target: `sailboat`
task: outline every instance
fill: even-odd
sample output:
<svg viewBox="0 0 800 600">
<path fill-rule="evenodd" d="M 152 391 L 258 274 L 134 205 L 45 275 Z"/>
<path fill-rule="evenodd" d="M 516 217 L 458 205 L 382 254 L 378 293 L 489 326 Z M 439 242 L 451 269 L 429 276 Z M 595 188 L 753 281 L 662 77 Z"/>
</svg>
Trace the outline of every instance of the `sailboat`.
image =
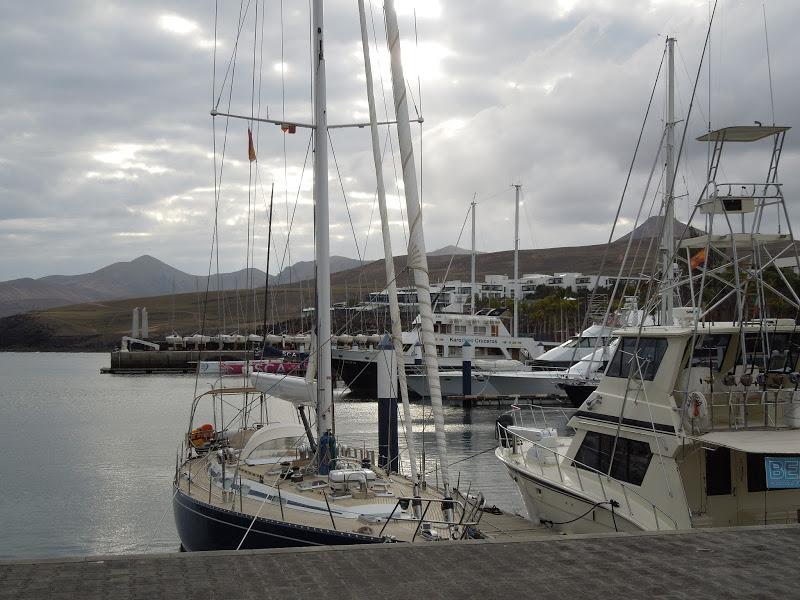
<svg viewBox="0 0 800 600">
<path fill-rule="evenodd" d="M 345 446 L 335 433 L 331 348 L 327 136 L 325 53 L 322 0 L 312 1 L 314 112 L 313 125 L 243 117 L 213 110 L 212 115 L 278 124 L 287 128 L 311 127 L 314 139 L 314 185 L 317 280 L 316 326 L 306 377 L 255 372 L 243 387 L 213 389 L 196 397 L 192 405 L 189 429 L 177 462 L 174 481 L 173 513 L 184 550 L 260 548 L 473 538 L 482 536 L 478 527 L 483 500 L 481 495 L 463 494 L 450 483 L 438 378 L 432 377 L 432 405 L 438 454 L 437 478 L 442 488 L 431 485 L 416 464 L 410 413 L 403 375 L 399 377 L 409 451 L 410 476 L 401 473 L 397 436 L 396 361 L 391 363 L 402 343 L 398 307 L 392 307 L 392 335 L 381 343 L 385 366 L 378 396 L 382 421 L 377 452 L 363 446 Z M 396 15 L 392 0 L 385 1 L 387 37 L 391 58 L 393 91 L 409 224 L 409 262 L 419 294 L 421 333 L 426 369 L 435 375 L 437 369 L 426 258 Z M 363 0 L 359 0 L 373 146 L 380 199 L 383 194 L 376 140 L 377 135 Z M 384 196 L 381 209 L 389 286 L 393 281 Z"/>
<path fill-rule="evenodd" d="M 665 211 L 655 291 L 645 309 L 656 321 L 616 330 L 618 346 L 599 384 L 567 422 L 572 435 L 566 435 L 541 411 L 520 407 L 497 420 L 500 443 L 495 454 L 520 489 L 531 518 L 562 532 L 648 531 L 796 522 L 800 501 L 800 335 L 797 318 L 800 300 L 785 265 L 800 273 L 800 260 L 777 170 L 789 126 L 737 125 L 710 131 L 696 139 L 710 146 L 707 181 L 694 207 L 692 217 L 705 218 L 704 231 L 673 243 L 674 164 L 673 38 L 668 38 L 667 118 L 663 149 L 666 154 Z M 722 151 L 744 146 L 751 162 L 760 145 L 768 147 L 765 180 L 723 179 Z M 676 291 L 691 300 L 682 307 L 674 306 Z"/>
</svg>

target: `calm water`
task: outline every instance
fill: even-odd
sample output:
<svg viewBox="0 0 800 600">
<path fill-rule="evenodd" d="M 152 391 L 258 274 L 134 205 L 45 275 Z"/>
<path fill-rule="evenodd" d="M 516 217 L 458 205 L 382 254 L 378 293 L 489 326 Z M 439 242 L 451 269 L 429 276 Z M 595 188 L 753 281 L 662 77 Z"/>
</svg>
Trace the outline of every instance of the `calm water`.
<svg viewBox="0 0 800 600">
<path fill-rule="evenodd" d="M 34 353 L 0 353 L 0 426 L 4 450 L 0 470 L 0 558 L 92 554 L 176 551 L 179 545 L 171 511 L 171 486 L 177 448 L 187 425 L 188 411 L 195 386 L 194 376 L 132 376 L 100 375 L 100 368 L 108 365 L 108 354 Z M 494 447 L 494 420 L 502 410 L 445 408 L 445 416 L 450 464 Z M 459 463 L 450 469 L 454 484 L 460 473 L 462 490 L 469 484 L 484 493 L 490 504 L 525 514 L 519 491 L 490 451 Z M 377 403 L 342 401 L 336 404 L 337 430 L 342 443 L 377 445 Z M 421 407 L 414 404 L 414 431 L 424 438 L 429 454 L 436 453 L 432 423 Z M 200 389 L 207 389 L 211 380 L 199 380 Z"/>
</svg>

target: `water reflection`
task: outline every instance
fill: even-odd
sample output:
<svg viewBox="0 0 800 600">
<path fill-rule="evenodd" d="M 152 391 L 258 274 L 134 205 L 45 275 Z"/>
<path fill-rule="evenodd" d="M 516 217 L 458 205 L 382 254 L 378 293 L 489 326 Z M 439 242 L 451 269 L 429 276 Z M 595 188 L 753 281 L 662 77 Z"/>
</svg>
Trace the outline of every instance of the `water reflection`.
<svg viewBox="0 0 800 600">
<path fill-rule="evenodd" d="M 0 366 L 0 421 L 3 425 L 5 452 L 0 471 L 0 558 L 87 554 L 176 551 L 178 544 L 170 507 L 176 452 L 188 424 L 189 408 L 196 389 L 204 392 L 209 382 L 196 382 L 194 376 L 111 376 L 98 373 L 108 362 L 108 354 L 26 353 L 4 353 Z M 453 481 L 460 479 L 462 489 L 482 490 L 490 504 L 518 512 L 525 511 L 516 487 L 490 451 L 495 446 L 494 422 L 503 409 L 445 407 L 446 436 Z M 377 446 L 377 403 L 344 399 L 336 405 L 337 432 L 344 443 Z M 427 465 L 434 478 L 437 456 L 430 406 L 412 405 L 413 430 L 419 452 L 425 451 Z M 402 423 L 399 437 L 401 452 L 408 452 Z"/>
</svg>

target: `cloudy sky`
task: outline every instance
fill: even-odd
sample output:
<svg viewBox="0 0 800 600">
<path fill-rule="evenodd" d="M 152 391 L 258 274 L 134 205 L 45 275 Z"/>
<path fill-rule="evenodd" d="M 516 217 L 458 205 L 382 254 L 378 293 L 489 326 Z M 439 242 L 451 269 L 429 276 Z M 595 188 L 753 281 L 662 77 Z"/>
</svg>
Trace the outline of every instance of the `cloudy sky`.
<svg viewBox="0 0 800 600">
<path fill-rule="evenodd" d="M 272 125 L 255 129 L 259 160 L 252 176 L 247 158 L 247 122 L 217 118 L 214 137 L 210 108 L 307 122 L 311 120 L 307 1 L 220 0 L 216 28 L 214 1 L 74 1 L 5 3 L 0 29 L 0 137 L 0 279 L 86 272 L 148 253 L 190 273 L 207 272 L 214 217 L 214 142 L 221 179 L 219 198 L 220 267 L 225 271 L 245 266 L 249 215 L 256 240 L 256 266 L 265 266 L 266 205 L 274 182 L 274 273 L 281 260 L 311 259 L 313 251 L 310 156 L 304 171 L 309 130 L 286 136 Z M 456 243 L 472 197 L 478 200 L 478 250 L 491 251 L 513 248 L 513 182 L 524 184 L 520 232 L 522 248 L 602 243 L 607 237 L 668 33 L 678 39 L 676 62 L 677 108 L 680 119 L 686 112 L 710 12 L 707 0 L 421 0 L 398 3 L 406 74 L 425 125 L 415 128 L 428 249 Z M 710 115 L 714 127 L 737 123 L 772 122 L 762 2 L 720 0 L 711 40 L 711 77 L 704 65 L 687 140 L 704 132 Z M 381 248 L 368 129 L 331 131 L 330 177 L 332 254 L 380 258 Z M 363 121 L 367 113 L 356 1 L 326 1 L 329 123 Z M 792 125 L 800 122 L 797 27 L 800 4 L 787 0 L 766 2 L 776 122 Z M 659 86 L 624 212 L 628 225 L 635 213 L 663 124 L 664 94 Z M 677 215 L 684 218 L 704 179 L 706 146 L 690 140 L 678 183 Z M 395 254 L 404 253 L 404 229 L 398 183 L 397 146 L 382 130 Z M 373 51 L 379 112 L 385 119 L 384 98 L 391 104 L 380 1 L 371 0 Z M 780 168 L 790 201 L 800 185 L 797 137 L 790 133 Z M 731 165 L 752 168 L 753 156 L 741 155 Z M 287 222 L 293 219 L 289 252 L 285 253 Z M 758 163 L 754 178 L 762 178 L 767 165 Z M 459 245 L 469 246 L 468 226 Z M 236 32 L 241 13 L 243 23 L 237 45 Z"/>
</svg>

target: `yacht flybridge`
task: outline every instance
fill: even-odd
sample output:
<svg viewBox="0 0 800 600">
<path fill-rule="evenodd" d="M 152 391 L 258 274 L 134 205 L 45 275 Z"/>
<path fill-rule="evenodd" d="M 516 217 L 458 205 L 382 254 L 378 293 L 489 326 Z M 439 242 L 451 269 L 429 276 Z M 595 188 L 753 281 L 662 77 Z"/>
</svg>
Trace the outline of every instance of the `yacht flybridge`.
<svg viewBox="0 0 800 600">
<path fill-rule="evenodd" d="M 656 324 L 617 329 L 618 346 L 598 386 L 565 423 L 573 435 L 562 436 L 564 421 L 558 423 L 543 408 L 519 407 L 497 420 L 501 444 L 495 452 L 521 490 L 531 518 L 561 531 L 578 532 L 686 529 L 696 527 L 797 522 L 800 505 L 800 374 L 800 334 L 797 317 L 800 307 L 795 274 L 778 268 L 781 259 L 791 259 L 791 268 L 800 271 L 800 264 L 777 170 L 788 127 L 752 125 L 722 128 L 697 138 L 711 145 L 708 181 L 692 213 L 705 216 L 705 233 L 673 244 L 672 217 L 671 125 L 676 121 L 669 110 L 666 135 L 667 167 L 664 232 L 656 277 L 659 289 L 644 309 L 655 316 Z M 719 181 L 721 152 L 733 145 L 759 143 L 772 146 L 765 180 L 759 182 Z M 672 307 L 675 295 L 690 299 L 681 309 Z M 670 67 L 674 40 L 668 39 Z"/>
</svg>

